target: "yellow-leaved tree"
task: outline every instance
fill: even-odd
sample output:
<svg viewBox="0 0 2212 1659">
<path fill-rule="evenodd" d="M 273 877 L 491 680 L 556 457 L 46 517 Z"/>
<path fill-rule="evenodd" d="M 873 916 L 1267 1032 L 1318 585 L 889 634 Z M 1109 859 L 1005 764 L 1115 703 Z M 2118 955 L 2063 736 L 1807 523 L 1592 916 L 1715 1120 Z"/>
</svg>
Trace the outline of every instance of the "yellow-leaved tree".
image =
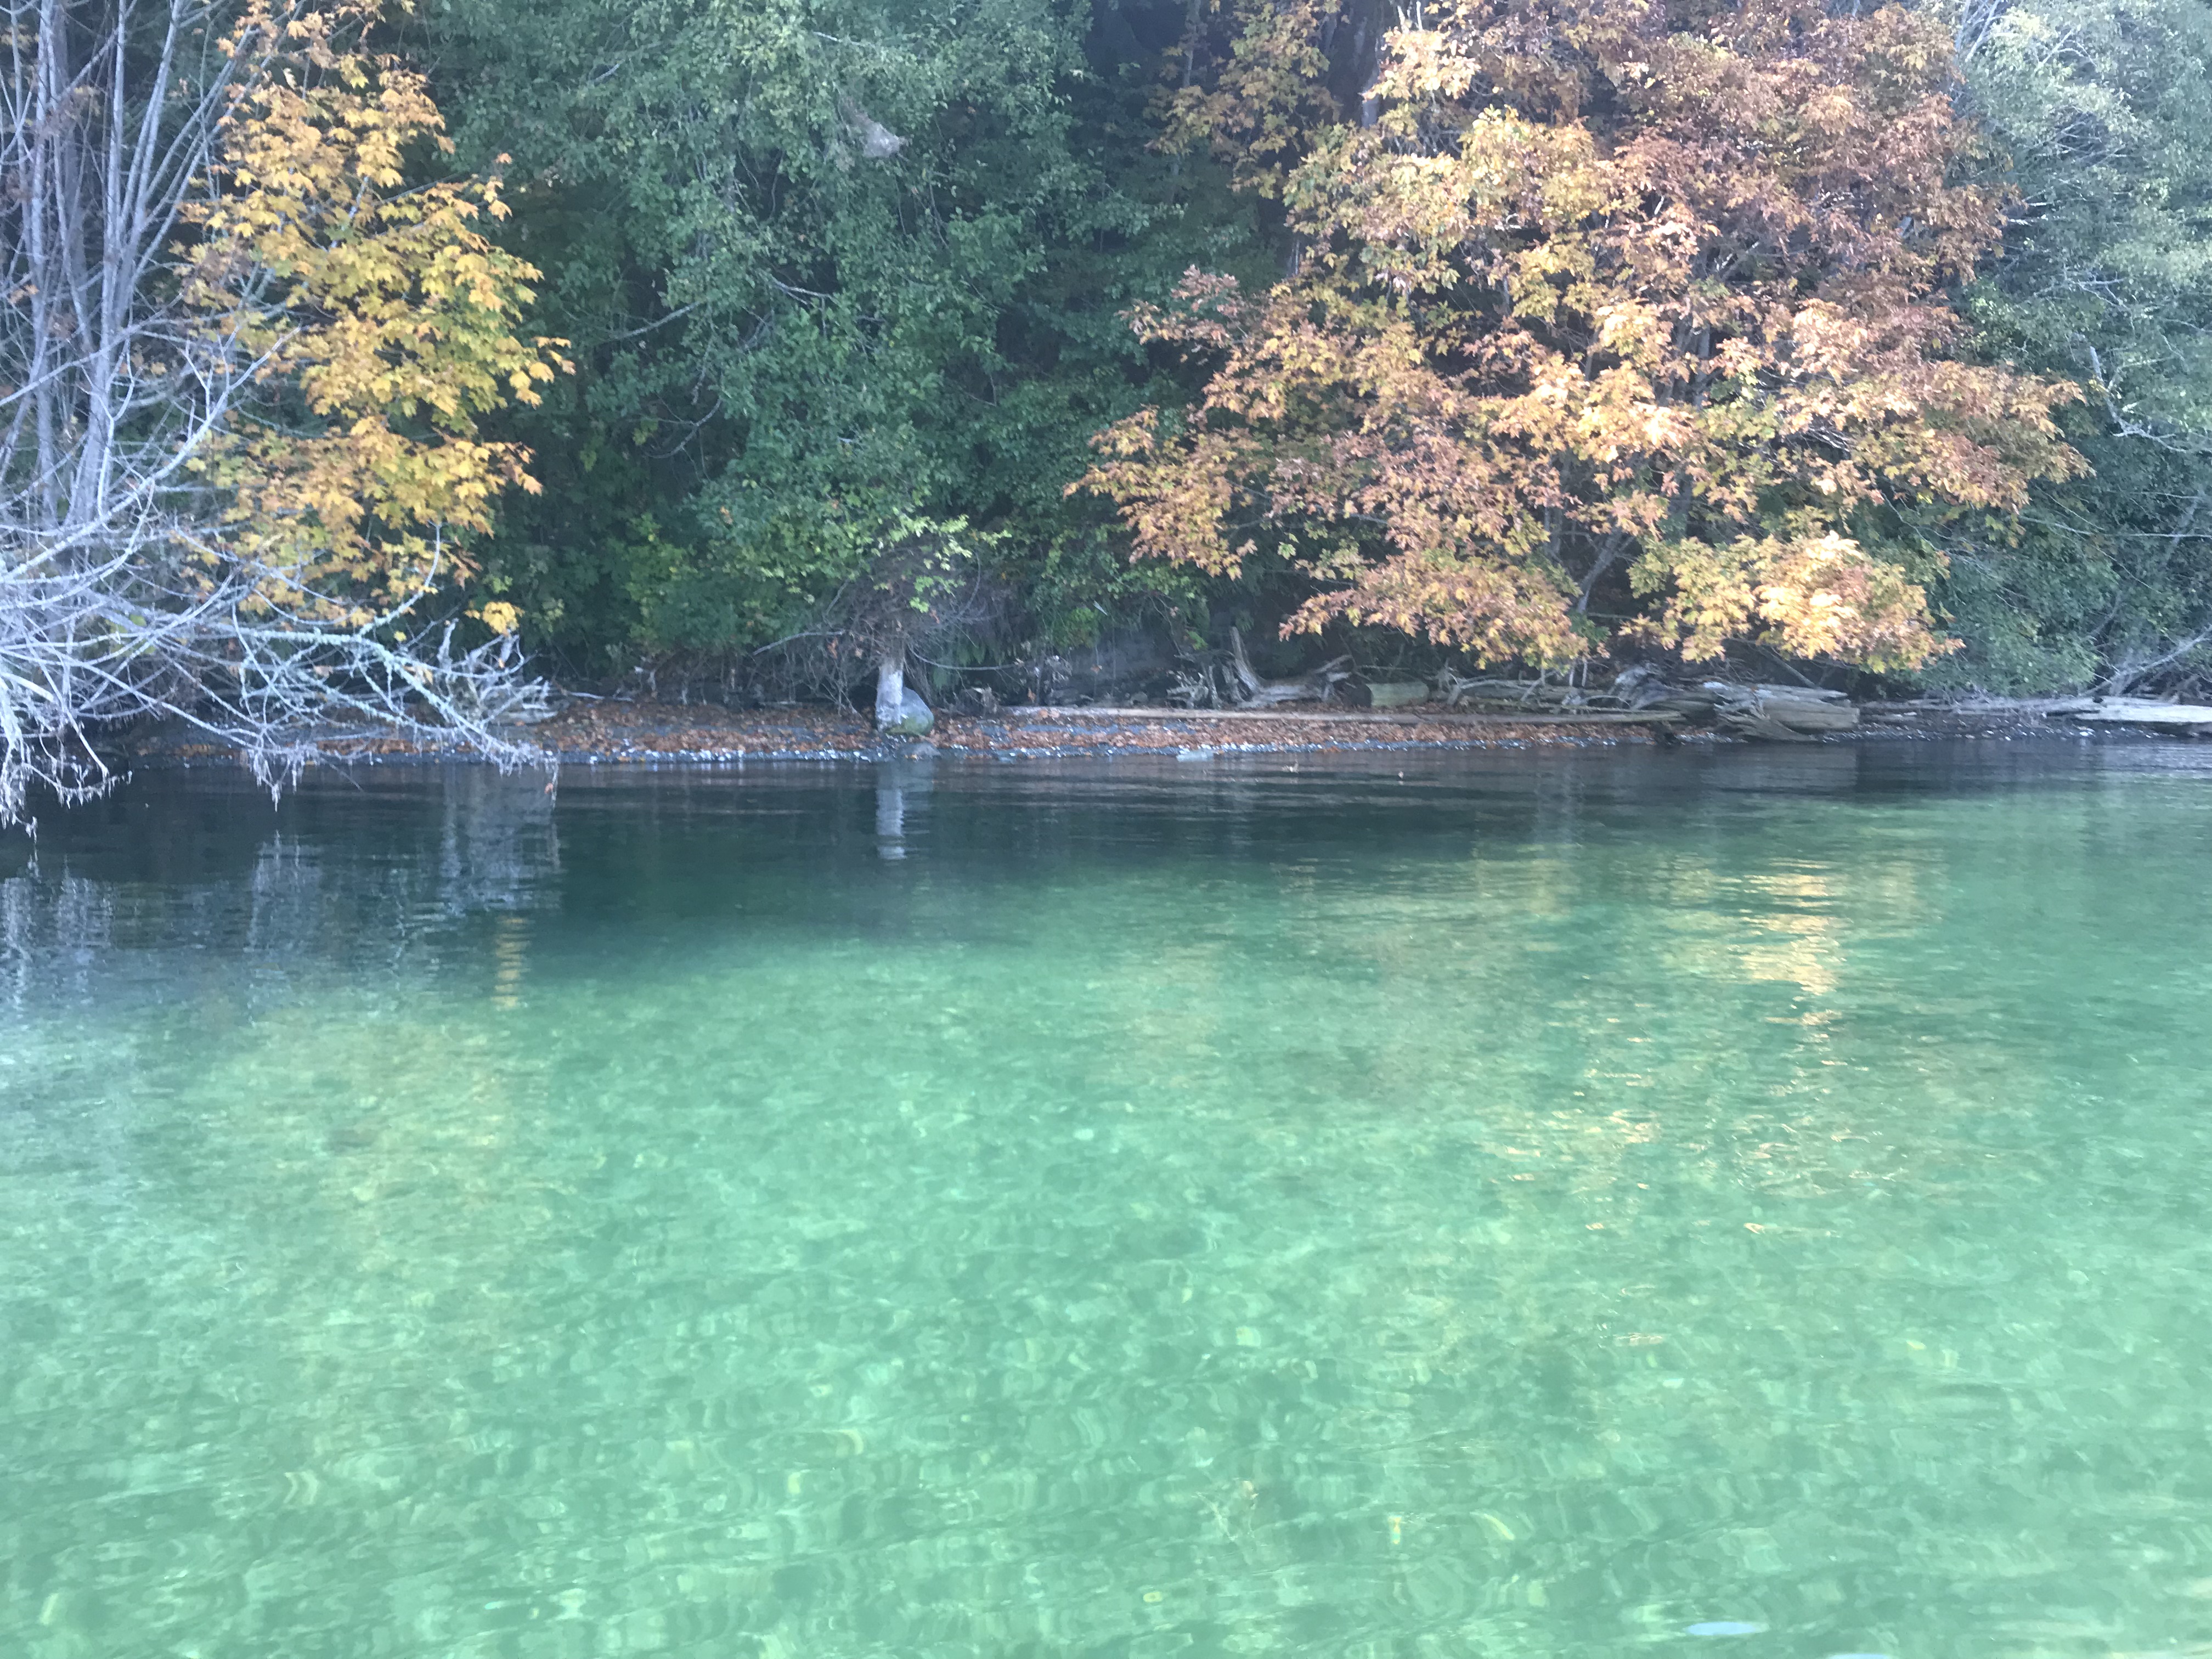
<svg viewBox="0 0 2212 1659">
<path fill-rule="evenodd" d="M 1571 659 L 1624 632 L 1709 659 L 1735 640 L 1884 668 L 1911 667 L 1948 648 L 1922 589 L 1942 555 L 1913 534 L 1915 519 L 1953 513 L 2004 522 L 2024 505 L 2028 481 L 2081 472 L 2051 413 L 2075 388 L 1974 361 L 1948 295 L 1998 243 L 2002 201 L 1957 179 L 1975 137 L 1951 106 L 1949 43 L 1940 29 L 1893 6 L 1844 12 L 1814 0 L 1440 0 L 1392 11 L 1302 0 L 1224 0 L 1231 48 L 1173 102 L 1170 141 L 1223 149 L 1241 185 L 1277 197 L 1297 243 L 1291 271 L 1262 295 L 1194 270 L 1170 307 L 1139 308 L 1135 326 L 1206 366 L 1203 393 L 1182 410 L 1146 410 L 1099 434 L 1100 462 L 1081 483 L 1116 502 L 1139 553 L 1230 574 L 1265 555 L 1311 579 L 1291 630 L 1342 621 L 1423 635 L 1486 661 Z M 1328 33 L 1350 9 L 1368 13 L 1377 47 L 1346 108 L 1317 98 Z"/>
<path fill-rule="evenodd" d="M 511 400 L 533 404 L 559 365 L 558 341 L 519 332 L 538 270 L 488 239 L 484 222 L 506 216 L 496 178 L 405 185 L 410 148 L 452 151 L 421 72 L 362 44 L 374 19 L 370 8 L 352 3 L 302 14 L 251 0 L 226 48 L 266 67 L 231 93 L 206 198 L 186 204 L 185 220 L 198 229 L 186 291 L 202 328 L 221 341 L 254 383 L 195 465 L 227 495 L 228 548 L 265 567 L 272 607 L 359 623 L 439 583 L 474 574 L 456 533 L 483 532 L 501 489 L 538 489 L 521 447 L 481 439 L 476 419 Z M 484 612 L 498 632 L 512 628 L 513 610 L 495 601 Z"/>
<path fill-rule="evenodd" d="M 514 609 L 495 600 L 471 611 L 491 635 L 471 647 L 463 620 L 470 536 L 487 530 L 501 490 L 534 488 L 524 450 L 484 436 L 477 422 L 507 402 L 532 402 L 562 363 L 558 342 L 525 331 L 535 270 L 488 234 L 504 212 L 497 181 L 435 177 L 449 147 L 422 75 L 375 44 L 379 11 L 362 0 L 32 0 L 0 64 L 0 825 L 23 817 L 33 785 L 78 799 L 111 781 L 112 739 L 150 720 L 174 721 L 239 747 L 273 787 L 335 736 L 469 744 L 506 763 L 527 756 L 511 724 L 538 696 L 514 645 Z"/>
</svg>

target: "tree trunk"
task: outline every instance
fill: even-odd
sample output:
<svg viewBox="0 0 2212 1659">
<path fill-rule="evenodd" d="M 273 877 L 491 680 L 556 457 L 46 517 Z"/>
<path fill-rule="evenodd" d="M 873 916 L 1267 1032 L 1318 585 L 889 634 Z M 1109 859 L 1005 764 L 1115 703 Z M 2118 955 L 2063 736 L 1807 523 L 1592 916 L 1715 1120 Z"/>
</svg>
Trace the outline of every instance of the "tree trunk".
<svg viewBox="0 0 2212 1659">
<path fill-rule="evenodd" d="M 889 728 L 902 720 L 905 690 L 903 671 L 904 651 L 886 651 L 879 659 L 878 684 L 874 710 L 876 721 L 879 728 Z"/>
</svg>

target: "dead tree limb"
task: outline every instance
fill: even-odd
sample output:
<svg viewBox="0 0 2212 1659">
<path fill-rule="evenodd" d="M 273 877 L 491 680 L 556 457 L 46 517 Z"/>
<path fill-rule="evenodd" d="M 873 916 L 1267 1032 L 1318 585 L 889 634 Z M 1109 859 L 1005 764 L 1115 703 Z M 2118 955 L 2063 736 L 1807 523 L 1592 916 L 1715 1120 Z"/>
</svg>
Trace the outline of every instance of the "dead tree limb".
<svg viewBox="0 0 2212 1659">
<path fill-rule="evenodd" d="M 1292 679 L 1271 681 L 1261 679 L 1250 664 L 1239 629 L 1231 628 L 1231 662 L 1243 707 L 1267 708 L 1293 702 L 1325 702 L 1334 686 L 1351 678 L 1349 655 L 1340 656 L 1306 674 Z"/>
</svg>

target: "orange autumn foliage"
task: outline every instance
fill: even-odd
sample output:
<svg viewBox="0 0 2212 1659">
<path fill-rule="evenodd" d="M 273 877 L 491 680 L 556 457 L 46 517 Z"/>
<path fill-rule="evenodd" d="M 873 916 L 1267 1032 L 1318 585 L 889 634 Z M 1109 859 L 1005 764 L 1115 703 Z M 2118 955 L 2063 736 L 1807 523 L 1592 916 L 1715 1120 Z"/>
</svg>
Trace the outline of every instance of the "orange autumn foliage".
<svg viewBox="0 0 2212 1659">
<path fill-rule="evenodd" d="M 1301 118 L 1321 8 L 1306 0 L 1237 0 L 1246 27 L 1228 70 L 1176 106 L 1181 143 L 1208 132 L 1231 148 L 1245 186 L 1279 193 L 1301 252 L 1294 273 L 1260 296 L 1194 270 L 1170 307 L 1139 308 L 1135 328 L 1212 366 L 1202 396 L 1187 410 L 1146 410 L 1098 434 L 1099 462 L 1079 483 L 1115 501 L 1139 554 L 1232 574 L 1264 550 L 1316 582 L 1285 632 L 1344 621 L 1419 634 L 1486 660 L 1571 659 L 1601 641 L 1587 607 L 1607 574 L 1639 608 L 1626 630 L 1708 659 L 1731 640 L 1759 639 L 1794 653 L 1908 667 L 1946 649 L 1917 580 L 1941 562 L 1879 533 L 1900 508 L 2014 513 L 2030 480 L 2083 471 L 2051 418 L 2075 388 L 1961 359 L 1961 325 L 1944 295 L 1999 240 L 2001 200 L 1952 180 L 1973 138 L 1950 104 L 1948 38 L 1893 6 L 1854 19 L 1807 0 L 1656 4 L 1650 0 L 1440 0 L 1383 40 L 1368 125 Z"/>
<path fill-rule="evenodd" d="M 410 149 L 452 149 L 422 74 L 362 44 L 375 8 L 349 1 L 307 13 L 249 0 L 225 49 L 258 70 L 238 81 L 222 122 L 218 163 L 206 195 L 185 210 L 198 235 L 187 257 L 185 298 L 206 336 L 223 339 L 247 385 L 234 389 L 228 422 L 197 469 L 225 495 L 232 550 L 270 572 L 260 595 L 270 611 L 356 626 L 445 579 L 466 580 L 473 568 L 453 532 L 487 532 L 495 496 L 509 486 L 536 492 L 523 447 L 480 438 L 476 418 L 511 401 L 533 404 L 557 368 L 561 341 L 517 333 L 538 270 L 489 240 L 481 222 L 507 216 L 496 179 L 404 184 Z M 496 600 L 475 612 L 500 633 L 516 625 L 514 607 Z"/>
</svg>

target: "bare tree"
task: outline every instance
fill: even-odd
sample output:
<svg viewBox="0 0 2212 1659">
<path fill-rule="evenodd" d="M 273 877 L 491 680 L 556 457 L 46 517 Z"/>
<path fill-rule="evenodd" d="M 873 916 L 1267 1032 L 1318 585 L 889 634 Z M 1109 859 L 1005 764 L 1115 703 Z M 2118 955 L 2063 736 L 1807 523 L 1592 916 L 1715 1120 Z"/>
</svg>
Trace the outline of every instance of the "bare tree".
<svg viewBox="0 0 2212 1659">
<path fill-rule="evenodd" d="M 341 594 L 296 562 L 280 565 L 238 531 L 232 501 L 208 460 L 251 405 L 282 400 L 285 332 L 253 307 L 283 283 L 265 270 L 235 275 L 243 303 L 227 315 L 195 301 L 187 269 L 198 205 L 213 198 L 226 135 L 246 95 L 297 54 L 307 9 L 295 0 L 5 0 L 6 40 L 0 42 L 0 826 L 22 819 L 34 785 L 76 802 L 114 781 L 100 738 L 123 723 L 168 717 L 240 749 L 263 781 L 280 788 L 329 738 L 396 733 L 416 742 L 462 743 L 510 765 L 530 752 L 499 730 L 540 699 L 507 638 L 464 652 L 433 612 L 451 562 L 432 526 L 434 556 L 396 592 Z"/>
</svg>

